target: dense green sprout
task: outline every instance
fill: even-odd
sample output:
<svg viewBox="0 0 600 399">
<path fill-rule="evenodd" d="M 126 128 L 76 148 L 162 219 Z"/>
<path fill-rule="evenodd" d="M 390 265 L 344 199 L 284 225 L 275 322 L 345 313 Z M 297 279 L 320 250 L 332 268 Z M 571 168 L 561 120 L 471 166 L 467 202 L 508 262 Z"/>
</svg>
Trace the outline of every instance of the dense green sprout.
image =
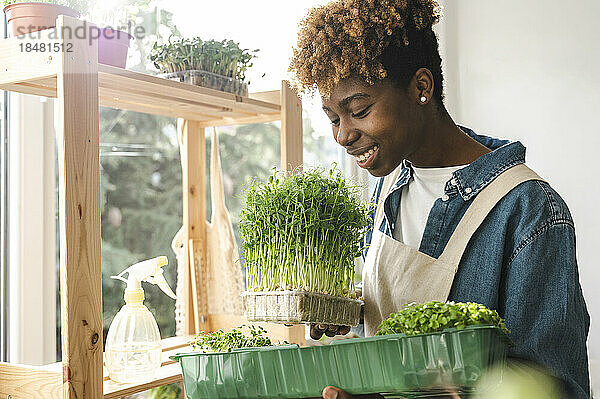
<svg viewBox="0 0 600 399">
<path fill-rule="evenodd" d="M 240 326 L 239 328 L 235 328 L 228 332 L 220 330 L 210 333 L 201 332 L 195 336 L 191 344 L 193 349 L 206 353 L 229 352 L 235 349 L 243 348 L 271 346 L 273 342 L 267 337 L 263 335 L 267 332 L 262 327 L 250 325 L 248 327 L 249 331 L 249 335 L 245 335 L 241 329 L 245 326 Z"/>
<path fill-rule="evenodd" d="M 239 44 L 231 40 L 218 41 L 214 40 L 203 41 L 200 37 L 190 39 L 180 38 L 170 38 L 168 43 L 160 45 L 156 42 L 153 46 L 149 58 L 157 69 L 164 73 L 169 73 L 188 70 L 201 70 L 244 81 L 246 70 L 252 66 L 251 61 L 259 50 L 240 49 Z"/>
<path fill-rule="evenodd" d="M 287 175 L 276 170 L 266 183 L 254 181 L 245 190 L 245 205 L 241 212 L 239 228 L 243 239 L 242 254 L 246 268 L 247 290 L 252 291 L 295 290 L 355 298 L 354 281 L 354 261 L 361 253 L 362 238 L 371 223 L 370 216 L 371 206 L 360 202 L 361 186 L 348 184 L 334 165 L 328 172 L 318 167 L 307 171 L 297 170 Z"/>
<path fill-rule="evenodd" d="M 467 326 L 472 325 L 489 325 L 498 327 L 508 334 L 509 332 L 503 320 L 495 310 L 491 310 L 480 304 L 475 303 L 445 302 L 432 301 L 424 304 L 410 304 L 400 311 L 391 315 L 379 325 L 379 329 L 376 335 L 400 334 L 413 335 L 441 331 L 447 328 L 454 328 L 463 329 Z"/>
</svg>

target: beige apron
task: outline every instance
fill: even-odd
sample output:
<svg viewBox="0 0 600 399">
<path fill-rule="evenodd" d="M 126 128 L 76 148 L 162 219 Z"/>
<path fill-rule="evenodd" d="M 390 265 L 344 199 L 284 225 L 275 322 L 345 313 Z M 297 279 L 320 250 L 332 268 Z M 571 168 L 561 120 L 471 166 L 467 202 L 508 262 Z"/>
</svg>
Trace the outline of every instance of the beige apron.
<svg viewBox="0 0 600 399">
<path fill-rule="evenodd" d="M 463 253 L 470 239 L 488 214 L 501 199 L 516 186 L 528 180 L 542 180 L 537 174 L 522 163 L 506 170 L 485 187 L 475 198 L 460 221 L 439 258 L 434 258 L 416 250 L 382 233 L 378 229 L 384 217 L 383 202 L 397 178 L 402 168 L 398 167 L 395 171 L 385 177 L 375 218 L 372 240 L 366 257 L 363 273 L 364 319 L 366 336 L 374 335 L 380 323 L 392 313 L 399 311 L 407 304 L 414 302 L 421 303 L 436 300 L 446 302 Z"/>
</svg>

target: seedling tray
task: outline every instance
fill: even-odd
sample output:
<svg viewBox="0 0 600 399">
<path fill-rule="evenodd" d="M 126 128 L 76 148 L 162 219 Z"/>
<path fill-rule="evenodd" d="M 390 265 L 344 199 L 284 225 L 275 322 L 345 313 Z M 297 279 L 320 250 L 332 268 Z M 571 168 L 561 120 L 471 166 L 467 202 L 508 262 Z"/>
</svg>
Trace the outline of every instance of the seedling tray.
<svg viewBox="0 0 600 399">
<path fill-rule="evenodd" d="M 447 392 L 449 388 L 468 394 L 486 369 L 492 365 L 504 366 L 509 341 L 505 333 L 497 327 L 485 326 L 471 326 L 462 330 L 450 329 L 440 332 L 414 336 L 392 335 L 334 341 L 327 346 L 300 347 L 293 345 L 243 349 L 228 353 L 191 353 L 177 354 L 171 358 L 181 363 L 185 390 L 188 399 L 241 398 L 295 398 L 320 397 L 323 387 L 330 385 L 337 386 L 352 394 L 368 394 L 379 393 L 392 396 L 413 397 L 426 397 L 434 393 Z"/>
<path fill-rule="evenodd" d="M 245 314 L 249 321 L 262 321 L 284 323 L 313 323 L 332 324 L 346 326 L 355 326 L 359 323 L 362 301 L 355 299 L 310 292 L 294 291 L 264 291 L 260 292 L 242 292 Z"/>
<path fill-rule="evenodd" d="M 159 75 L 164 78 L 190 84 L 204 87 L 227 92 L 242 96 L 248 96 L 248 85 L 240 80 L 233 78 L 201 70 L 185 70 L 171 73 L 163 74 Z"/>
</svg>

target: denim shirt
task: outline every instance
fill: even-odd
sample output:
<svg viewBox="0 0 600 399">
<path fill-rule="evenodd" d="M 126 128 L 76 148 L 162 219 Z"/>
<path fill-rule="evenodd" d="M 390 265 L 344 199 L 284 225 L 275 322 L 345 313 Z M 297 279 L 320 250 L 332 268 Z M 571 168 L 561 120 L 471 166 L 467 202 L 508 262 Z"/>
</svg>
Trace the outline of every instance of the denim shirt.
<svg viewBox="0 0 600 399">
<path fill-rule="evenodd" d="M 590 321 L 580 284 L 576 258 L 574 222 L 565 201 L 544 181 L 528 181 L 517 186 L 496 205 L 472 237 L 463 255 L 449 295 L 448 300 L 464 302 L 477 302 L 497 311 L 506 321 L 514 346 L 509 348 L 509 357 L 533 362 L 544 367 L 561 381 L 569 397 L 590 398 L 587 350 L 586 343 Z M 476 195 L 499 174 L 510 167 L 525 162 L 525 147 L 519 142 L 512 142 L 478 135 L 468 128 L 460 127 L 471 137 L 492 150 L 469 165 L 454 172 L 451 180 L 446 183 L 444 196 L 436 200 L 428 216 L 419 251 L 435 258 L 439 257 L 455 228 Z M 378 230 L 392 237 L 400 202 L 402 187 L 409 182 L 412 171 L 405 161 L 398 179 L 383 202 L 385 217 Z M 381 177 L 375 187 L 374 200 L 378 203 L 383 181 Z M 366 251 L 373 235 L 370 230 L 365 237 Z"/>
</svg>

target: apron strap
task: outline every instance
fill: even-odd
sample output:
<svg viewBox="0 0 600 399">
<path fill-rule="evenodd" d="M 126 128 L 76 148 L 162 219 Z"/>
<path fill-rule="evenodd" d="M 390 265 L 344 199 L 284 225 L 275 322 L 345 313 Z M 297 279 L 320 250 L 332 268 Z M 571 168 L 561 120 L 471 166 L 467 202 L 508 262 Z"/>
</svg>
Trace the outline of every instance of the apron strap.
<svg viewBox="0 0 600 399">
<path fill-rule="evenodd" d="M 525 181 L 534 180 L 544 180 L 533 171 L 523 164 L 518 164 L 508 169 L 499 175 L 480 192 L 474 199 L 455 229 L 444 250 L 438 259 L 446 264 L 458 266 L 461 260 L 463 254 L 472 236 L 498 202 L 514 188 Z"/>
<path fill-rule="evenodd" d="M 377 205 L 374 222 L 374 231 L 379 229 L 379 228 L 384 216 L 384 201 L 393 186 L 396 182 L 403 168 L 402 162 L 398 167 L 389 174 L 385 176 L 382 183 L 382 187 Z"/>
</svg>

